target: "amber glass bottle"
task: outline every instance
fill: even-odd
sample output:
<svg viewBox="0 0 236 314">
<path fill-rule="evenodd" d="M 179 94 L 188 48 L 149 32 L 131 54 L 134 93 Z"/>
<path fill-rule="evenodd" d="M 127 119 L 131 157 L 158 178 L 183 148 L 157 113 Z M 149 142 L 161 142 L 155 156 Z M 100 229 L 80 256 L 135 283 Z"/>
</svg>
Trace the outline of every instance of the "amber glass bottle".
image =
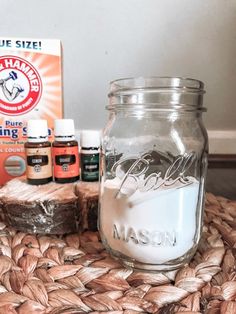
<svg viewBox="0 0 236 314">
<path fill-rule="evenodd" d="M 68 183 L 78 181 L 80 172 L 79 164 L 79 160 L 78 143 L 75 139 L 75 134 L 74 121 L 71 119 L 56 119 L 54 126 L 54 132 L 55 140 L 52 145 L 53 157 L 53 166 L 54 180 L 59 183 Z"/>
<path fill-rule="evenodd" d="M 52 171 L 51 148 L 51 144 L 48 140 L 48 130 L 47 121 L 38 119 L 39 120 L 29 120 L 27 126 L 27 142 L 25 143 L 26 165 L 26 174 L 28 183 L 34 185 L 38 185 L 45 184 L 52 181 Z"/>
</svg>

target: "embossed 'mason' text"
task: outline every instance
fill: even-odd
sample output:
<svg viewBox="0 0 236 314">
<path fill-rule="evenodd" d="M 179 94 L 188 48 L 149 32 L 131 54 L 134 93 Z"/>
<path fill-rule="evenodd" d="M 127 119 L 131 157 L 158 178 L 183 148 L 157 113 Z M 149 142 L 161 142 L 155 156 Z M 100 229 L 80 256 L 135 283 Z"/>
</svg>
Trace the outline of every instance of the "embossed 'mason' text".
<svg viewBox="0 0 236 314">
<path fill-rule="evenodd" d="M 114 224 L 113 227 L 113 238 L 117 240 L 123 241 L 129 243 L 133 243 L 137 245 L 144 245 L 158 247 L 167 247 L 176 246 L 177 244 L 177 233 L 174 231 L 165 231 L 151 230 L 151 231 L 143 229 L 137 230 L 135 230 L 135 228 L 128 226 Z"/>
</svg>

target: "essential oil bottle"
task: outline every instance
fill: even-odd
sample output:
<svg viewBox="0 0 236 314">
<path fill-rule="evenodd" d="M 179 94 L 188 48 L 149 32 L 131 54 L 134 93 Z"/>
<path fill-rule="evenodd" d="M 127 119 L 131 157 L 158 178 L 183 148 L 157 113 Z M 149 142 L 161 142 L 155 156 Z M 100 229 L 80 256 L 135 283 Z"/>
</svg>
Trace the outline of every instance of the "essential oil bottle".
<svg viewBox="0 0 236 314">
<path fill-rule="evenodd" d="M 52 181 L 52 167 L 51 148 L 51 144 L 48 140 L 48 129 L 47 120 L 36 119 L 34 120 L 28 120 L 27 127 L 27 142 L 25 143 L 26 165 L 26 175 L 28 183 L 34 185 L 38 185 L 45 184 Z"/>
<path fill-rule="evenodd" d="M 53 157 L 53 166 L 54 180 L 59 183 L 68 183 L 78 181 L 80 172 L 79 161 L 79 152 L 78 143 L 75 139 L 75 132 L 74 121 L 71 119 L 57 119 L 54 123 L 54 134 L 55 140 L 52 145 Z"/>
<path fill-rule="evenodd" d="M 95 130 L 84 130 L 81 134 L 81 176 L 83 181 L 98 181 L 99 179 L 99 170 L 100 148 L 100 132 Z"/>
</svg>

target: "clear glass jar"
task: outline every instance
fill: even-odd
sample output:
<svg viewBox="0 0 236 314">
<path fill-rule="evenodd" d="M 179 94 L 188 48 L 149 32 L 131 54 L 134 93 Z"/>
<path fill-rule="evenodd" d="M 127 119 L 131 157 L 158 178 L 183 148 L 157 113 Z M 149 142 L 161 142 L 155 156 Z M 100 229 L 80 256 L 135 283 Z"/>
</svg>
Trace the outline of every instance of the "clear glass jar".
<svg viewBox="0 0 236 314">
<path fill-rule="evenodd" d="M 110 113 L 108 123 L 104 131 L 102 147 L 102 168 L 99 219 L 99 228 L 102 240 L 108 251 L 115 257 L 119 258 L 127 266 L 141 270 L 160 271 L 176 269 L 188 262 L 195 252 L 201 235 L 204 200 L 204 189 L 207 164 L 208 138 L 202 121 L 204 85 L 201 81 L 185 78 L 152 77 L 150 78 L 131 78 L 118 80 L 111 82 L 110 88 L 108 109 Z"/>
</svg>

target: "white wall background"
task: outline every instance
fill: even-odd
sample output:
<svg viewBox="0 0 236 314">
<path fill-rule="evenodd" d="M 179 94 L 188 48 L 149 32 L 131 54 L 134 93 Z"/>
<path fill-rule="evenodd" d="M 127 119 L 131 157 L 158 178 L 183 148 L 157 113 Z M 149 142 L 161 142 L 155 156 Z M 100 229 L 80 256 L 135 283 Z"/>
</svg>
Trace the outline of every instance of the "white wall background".
<svg viewBox="0 0 236 314">
<path fill-rule="evenodd" d="M 77 128 L 102 128 L 106 120 L 106 116 L 104 107 L 107 102 L 108 82 L 116 78 L 131 76 L 149 75 L 186 76 L 196 78 L 205 82 L 207 93 L 205 99 L 205 106 L 209 109 L 204 119 L 209 130 L 236 130 L 236 0 L 97 0 L 0 0 L 1 12 L 0 26 L 1 36 L 52 38 L 58 38 L 62 40 L 64 59 L 64 89 L 65 111 L 66 117 L 74 117 Z"/>
</svg>

